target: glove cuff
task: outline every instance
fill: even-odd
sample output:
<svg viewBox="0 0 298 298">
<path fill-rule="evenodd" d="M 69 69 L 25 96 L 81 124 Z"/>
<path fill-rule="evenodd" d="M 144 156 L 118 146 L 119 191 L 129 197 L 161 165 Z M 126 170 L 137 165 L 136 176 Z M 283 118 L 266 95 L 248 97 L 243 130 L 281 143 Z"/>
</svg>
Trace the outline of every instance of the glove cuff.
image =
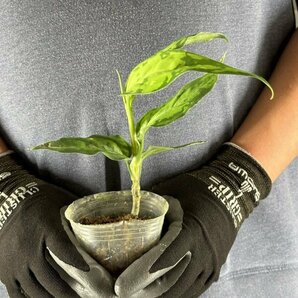
<svg viewBox="0 0 298 298">
<path fill-rule="evenodd" d="M 235 155 L 235 162 L 237 158 L 237 161 L 242 160 L 246 162 L 249 167 L 249 170 L 255 175 L 254 179 L 255 177 L 256 184 L 260 186 L 260 197 L 258 201 L 263 199 L 267 197 L 269 194 L 271 190 L 272 186 L 272 181 L 265 169 L 259 161 L 247 151 L 238 145 L 231 142 L 226 142 L 221 146 L 229 146 L 229 154 L 231 154 L 231 156 Z M 245 175 L 243 172 L 242 174 L 243 178 Z M 239 169 L 239 170 L 241 174 L 241 169 Z"/>
<path fill-rule="evenodd" d="M 11 153 L 4 152 L 8 154 L 6 154 L 0 157 L 0 190 L 1 191 L 3 196 L 3 192 L 5 192 L 9 191 L 8 188 L 12 188 L 22 180 L 30 175 L 25 169 L 24 170 L 23 164 L 16 152 L 9 152 Z M 2 200 L 0 195 L 0 205 Z"/>
<path fill-rule="evenodd" d="M 16 151 L 10 150 L 8 150 L 2 153 L 0 153 L 0 158 L 9 154 L 11 154 L 15 152 Z"/>
<path fill-rule="evenodd" d="M 208 186 L 209 191 L 223 204 L 232 217 L 236 229 L 239 230 L 242 223 L 259 203 L 259 201 L 267 197 L 271 190 L 272 186 L 272 182 L 266 171 L 256 159 L 249 153 L 234 143 L 229 142 L 222 144 L 214 158 L 197 171 L 187 173 L 205 182 Z"/>
<path fill-rule="evenodd" d="M 27 198 L 31 196 L 35 193 L 39 191 L 37 185 L 41 183 L 41 180 L 30 174 L 30 172 L 25 169 L 24 164 L 22 160 L 17 153 L 13 152 L 4 152 L 7 154 L 0 156 L 0 231 L 4 225 L 12 216 L 16 211 L 17 207 Z"/>
</svg>

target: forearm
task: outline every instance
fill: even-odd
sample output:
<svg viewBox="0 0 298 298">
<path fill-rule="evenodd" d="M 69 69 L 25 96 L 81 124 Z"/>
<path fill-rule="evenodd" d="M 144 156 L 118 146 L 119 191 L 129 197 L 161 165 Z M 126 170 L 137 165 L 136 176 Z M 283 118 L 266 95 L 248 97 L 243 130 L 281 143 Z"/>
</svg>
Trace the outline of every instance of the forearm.
<svg viewBox="0 0 298 298">
<path fill-rule="evenodd" d="M 1 138 L 0 136 L 0 154 L 9 150 L 7 146 Z"/>
<path fill-rule="evenodd" d="M 275 98 L 270 101 L 270 92 L 265 88 L 245 120 L 230 141 L 240 146 L 249 152 L 255 157 L 264 168 L 273 182 L 293 160 L 298 154 L 298 31 L 296 30 L 281 57 L 269 81 L 275 92 Z"/>
</svg>

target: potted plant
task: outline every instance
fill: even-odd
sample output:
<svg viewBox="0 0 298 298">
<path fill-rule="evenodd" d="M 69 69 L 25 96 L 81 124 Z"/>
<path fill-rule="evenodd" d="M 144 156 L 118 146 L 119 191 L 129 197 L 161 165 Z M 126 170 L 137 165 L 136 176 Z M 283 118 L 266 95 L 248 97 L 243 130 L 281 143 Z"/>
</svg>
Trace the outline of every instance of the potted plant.
<svg viewBox="0 0 298 298">
<path fill-rule="evenodd" d="M 137 65 L 130 73 L 124 86 L 120 74 L 117 70 L 121 94 L 128 122 L 130 137 L 130 142 L 118 135 L 92 135 L 88 137 L 65 137 L 35 146 L 32 150 L 46 149 L 66 153 L 80 153 L 90 155 L 101 153 L 113 160 L 125 162 L 132 182 L 131 190 L 127 190 L 111 192 L 103 192 L 83 197 L 73 202 L 66 210 L 65 215 L 70 222 L 74 233 L 81 245 L 101 264 L 113 274 L 118 274 L 137 258 L 148 250 L 159 241 L 165 215 L 168 209 L 168 203 L 164 198 L 154 193 L 141 190 L 140 182 L 143 162 L 147 158 L 156 154 L 203 143 L 205 141 L 197 141 L 175 147 L 171 147 L 151 145 L 144 149 L 144 142 L 145 136 L 150 127 L 160 127 L 170 124 L 182 117 L 208 93 L 215 85 L 219 74 L 228 74 L 248 76 L 258 79 L 269 87 L 273 96 L 273 90 L 267 81 L 258 75 L 229 66 L 223 63 L 225 55 L 218 61 L 209 58 L 183 49 L 183 46 L 198 42 L 206 42 L 218 38 L 228 41 L 224 34 L 205 32 L 198 33 L 180 38 Z M 133 104 L 137 95 L 149 94 L 160 90 L 168 86 L 179 76 L 188 71 L 194 71 L 206 73 L 183 86 L 176 94 L 167 100 L 160 106 L 148 111 L 136 122 L 133 113 Z"/>
</svg>

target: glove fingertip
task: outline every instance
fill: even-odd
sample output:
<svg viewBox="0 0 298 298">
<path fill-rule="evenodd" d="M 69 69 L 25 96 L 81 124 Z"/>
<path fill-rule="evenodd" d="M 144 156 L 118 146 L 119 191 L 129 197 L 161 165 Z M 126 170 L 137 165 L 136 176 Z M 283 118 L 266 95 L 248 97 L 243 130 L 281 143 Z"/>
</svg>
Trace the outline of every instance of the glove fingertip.
<svg viewBox="0 0 298 298">
<path fill-rule="evenodd" d="M 68 250 L 68 256 L 65 257 L 64 260 L 67 263 L 85 272 L 86 272 L 90 271 L 90 267 L 78 251 L 74 246 L 70 246 Z"/>
<path fill-rule="evenodd" d="M 168 267 L 172 266 L 166 262 L 165 262 L 162 260 L 158 260 L 150 267 L 149 272 L 151 274 L 157 273 L 156 272 Z"/>
<path fill-rule="evenodd" d="M 55 239 L 55 243 L 54 241 L 50 241 L 47 245 L 50 250 L 61 260 L 67 264 L 71 265 L 72 266 L 85 272 L 86 272 L 90 271 L 90 267 L 83 257 L 79 252 L 75 246 L 70 240 L 66 234 L 62 236 L 60 236 L 60 239 Z"/>
<path fill-rule="evenodd" d="M 21 293 L 21 289 L 19 289 L 16 287 L 8 287 L 6 286 L 7 291 L 9 295 L 9 297 L 20 298 L 24 298 L 25 296 Z"/>
<path fill-rule="evenodd" d="M 79 257 L 75 257 L 71 259 L 70 258 L 70 262 L 74 265 L 73 266 L 85 272 L 89 272 L 90 271 L 90 267 L 86 262 L 80 255 Z"/>
<path fill-rule="evenodd" d="M 192 253 L 189 251 L 186 252 L 186 253 L 179 257 L 175 254 L 176 255 L 170 254 L 164 255 L 160 258 L 150 267 L 149 272 L 151 274 L 153 274 L 161 270 L 169 269 L 174 267 L 184 259 L 186 258 L 190 260 Z"/>
</svg>

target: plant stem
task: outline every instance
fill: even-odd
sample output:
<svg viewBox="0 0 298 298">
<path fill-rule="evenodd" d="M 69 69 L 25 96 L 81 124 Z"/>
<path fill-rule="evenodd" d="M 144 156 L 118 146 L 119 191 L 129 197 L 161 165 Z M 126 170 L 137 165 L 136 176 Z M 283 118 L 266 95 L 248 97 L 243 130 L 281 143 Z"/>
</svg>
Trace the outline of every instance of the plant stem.
<svg viewBox="0 0 298 298">
<path fill-rule="evenodd" d="M 140 187 L 140 181 L 142 162 L 141 156 L 143 145 L 142 147 L 137 138 L 135 126 L 134 121 L 132 103 L 131 97 L 129 100 L 124 100 L 126 113 L 127 115 L 129 128 L 131 140 L 132 148 L 132 155 L 133 157 L 129 167 L 130 167 L 130 173 L 132 184 L 131 190 L 132 196 L 132 207 L 131 214 L 137 217 L 139 213 L 140 209 L 140 202 L 141 198 Z"/>
<path fill-rule="evenodd" d="M 128 161 L 125 161 L 129 171 L 132 183 L 131 191 L 132 195 L 132 207 L 131 214 L 134 216 L 138 216 L 140 209 L 140 202 L 141 198 L 140 187 L 140 179 L 142 167 L 142 161 L 143 141 L 140 143 L 137 137 L 133 114 L 133 109 L 132 105 L 133 103 L 134 95 L 128 95 L 126 96 L 122 96 L 128 122 L 129 129 L 131 141 L 132 153 L 132 159 L 129 165 Z M 124 90 L 120 73 L 116 70 L 118 75 L 121 93 L 124 93 Z"/>
<path fill-rule="evenodd" d="M 132 149 L 132 154 L 134 158 L 139 152 L 140 143 L 139 142 L 136 135 L 136 131 L 134 121 L 132 103 L 132 98 L 126 99 L 124 95 L 124 101 L 125 109 L 128 121 L 128 123 L 130 134 Z"/>
<path fill-rule="evenodd" d="M 132 184 L 131 191 L 133 199 L 131 214 L 135 216 L 138 216 L 140 209 L 140 202 L 141 198 L 140 187 L 140 179 L 142 167 L 142 159 L 140 159 L 140 156 L 135 156 L 132 160 L 130 167 L 132 174 L 131 181 L 132 179 Z"/>
<path fill-rule="evenodd" d="M 132 186 L 131 190 L 133 199 L 132 204 L 132 208 L 131 213 L 133 216 L 137 216 L 139 215 L 140 207 L 141 194 L 140 191 L 140 185 L 139 180 L 133 180 L 132 182 Z"/>
<path fill-rule="evenodd" d="M 129 129 L 131 141 L 132 149 L 132 153 L 133 157 L 139 154 L 138 150 L 139 152 L 140 143 L 139 143 L 136 135 L 136 131 L 134 121 L 133 112 L 133 108 L 132 106 L 135 95 L 128 95 L 126 96 L 124 95 L 122 96 L 125 109 L 128 122 Z M 116 70 L 118 76 L 121 94 L 125 92 L 123 85 L 122 80 L 120 73 Z"/>
</svg>

